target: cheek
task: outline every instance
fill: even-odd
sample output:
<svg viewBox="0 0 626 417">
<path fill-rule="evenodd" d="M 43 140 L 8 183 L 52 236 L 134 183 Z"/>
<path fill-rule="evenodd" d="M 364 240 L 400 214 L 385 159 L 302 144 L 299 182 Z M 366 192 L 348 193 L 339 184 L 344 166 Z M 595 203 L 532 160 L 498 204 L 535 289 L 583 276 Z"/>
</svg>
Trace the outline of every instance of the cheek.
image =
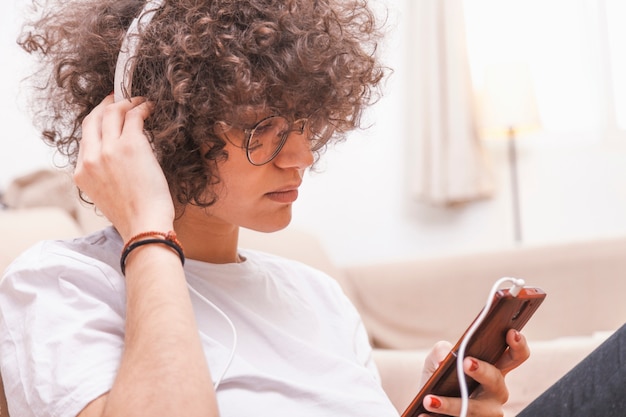
<svg viewBox="0 0 626 417">
<path fill-rule="evenodd" d="M 237 155 L 237 149 L 229 152 L 229 159 L 218 164 L 221 182 L 220 183 L 218 195 L 225 205 L 232 206 L 252 204 L 262 191 L 262 170 L 257 167 L 252 166 L 247 160 L 245 156 Z"/>
</svg>

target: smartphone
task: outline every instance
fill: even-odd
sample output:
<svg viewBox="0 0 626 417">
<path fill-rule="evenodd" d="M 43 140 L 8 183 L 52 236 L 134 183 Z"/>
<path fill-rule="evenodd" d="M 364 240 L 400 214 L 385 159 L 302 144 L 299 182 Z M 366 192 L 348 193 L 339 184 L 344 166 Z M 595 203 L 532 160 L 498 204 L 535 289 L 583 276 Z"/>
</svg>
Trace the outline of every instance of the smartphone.
<svg viewBox="0 0 626 417">
<path fill-rule="evenodd" d="M 505 338 L 509 329 L 521 330 L 544 300 L 547 294 L 539 288 L 533 287 L 523 287 L 517 296 L 513 296 L 508 289 L 503 289 L 496 292 L 493 302 L 488 313 L 481 324 L 476 330 L 466 347 L 465 355 L 474 357 L 494 365 L 508 347 Z M 471 325 L 422 388 L 402 415 L 402 417 L 416 417 L 423 413 L 427 413 L 432 416 L 443 416 L 439 414 L 428 412 L 423 405 L 424 397 L 429 394 L 451 397 L 461 397 L 456 368 L 457 353 L 464 337 Z M 474 380 L 466 375 L 468 393 L 470 394 L 480 385 Z"/>
</svg>

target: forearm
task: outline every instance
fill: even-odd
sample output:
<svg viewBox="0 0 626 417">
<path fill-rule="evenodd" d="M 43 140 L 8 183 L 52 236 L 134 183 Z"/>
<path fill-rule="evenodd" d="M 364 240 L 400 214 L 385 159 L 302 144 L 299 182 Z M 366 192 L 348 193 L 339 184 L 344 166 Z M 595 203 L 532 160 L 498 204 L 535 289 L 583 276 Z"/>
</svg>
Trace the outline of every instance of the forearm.
<svg viewBox="0 0 626 417">
<path fill-rule="evenodd" d="M 201 416 L 218 416 L 212 381 L 200 341 L 182 268 L 176 254 L 166 247 L 153 243 L 134 251 L 126 269 L 127 293 L 127 308 L 125 345 L 119 371 L 113 387 L 107 398 L 104 415 L 119 417 L 129 415 L 169 416 L 183 414 L 188 417 Z"/>
</svg>

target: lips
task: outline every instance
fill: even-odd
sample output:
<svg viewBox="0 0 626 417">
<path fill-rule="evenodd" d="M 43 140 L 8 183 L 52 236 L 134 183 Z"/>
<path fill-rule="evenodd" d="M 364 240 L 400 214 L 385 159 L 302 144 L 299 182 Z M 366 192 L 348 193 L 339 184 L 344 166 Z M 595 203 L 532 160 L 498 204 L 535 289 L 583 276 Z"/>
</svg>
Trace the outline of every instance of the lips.
<svg viewBox="0 0 626 417">
<path fill-rule="evenodd" d="M 292 186 L 281 189 L 275 191 L 269 192 L 265 194 L 270 200 L 281 203 L 292 203 L 296 201 L 298 197 L 298 185 Z"/>
</svg>

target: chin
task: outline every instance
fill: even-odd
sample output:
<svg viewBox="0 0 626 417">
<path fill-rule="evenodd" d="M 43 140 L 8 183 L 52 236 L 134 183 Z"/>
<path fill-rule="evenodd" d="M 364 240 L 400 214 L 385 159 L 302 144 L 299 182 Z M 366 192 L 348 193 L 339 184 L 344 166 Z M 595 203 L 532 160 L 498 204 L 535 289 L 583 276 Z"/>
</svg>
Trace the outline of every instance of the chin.
<svg viewBox="0 0 626 417">
<path fill-rule="evenodd" d="M 265 233 L 271 233 L 279 231 L 284 229 L 288 226 L 290 222 L 285 222 L 287 223 L 282 224 L 262 225 L 250 227 L 247 227 L 252 230 Z"/>
<path fill-rule="evenodd" d="M 255 221 L 250 222 L 250 224 L 243 224 L 240 226 L 259 232 L 266 233 L 270 233 L 279 231 L 286 228 L 290 224 L 292 217 L 289 211 L 289 215 L 277 216 L 267 219 L 262 218 Z"/>
</svg>

